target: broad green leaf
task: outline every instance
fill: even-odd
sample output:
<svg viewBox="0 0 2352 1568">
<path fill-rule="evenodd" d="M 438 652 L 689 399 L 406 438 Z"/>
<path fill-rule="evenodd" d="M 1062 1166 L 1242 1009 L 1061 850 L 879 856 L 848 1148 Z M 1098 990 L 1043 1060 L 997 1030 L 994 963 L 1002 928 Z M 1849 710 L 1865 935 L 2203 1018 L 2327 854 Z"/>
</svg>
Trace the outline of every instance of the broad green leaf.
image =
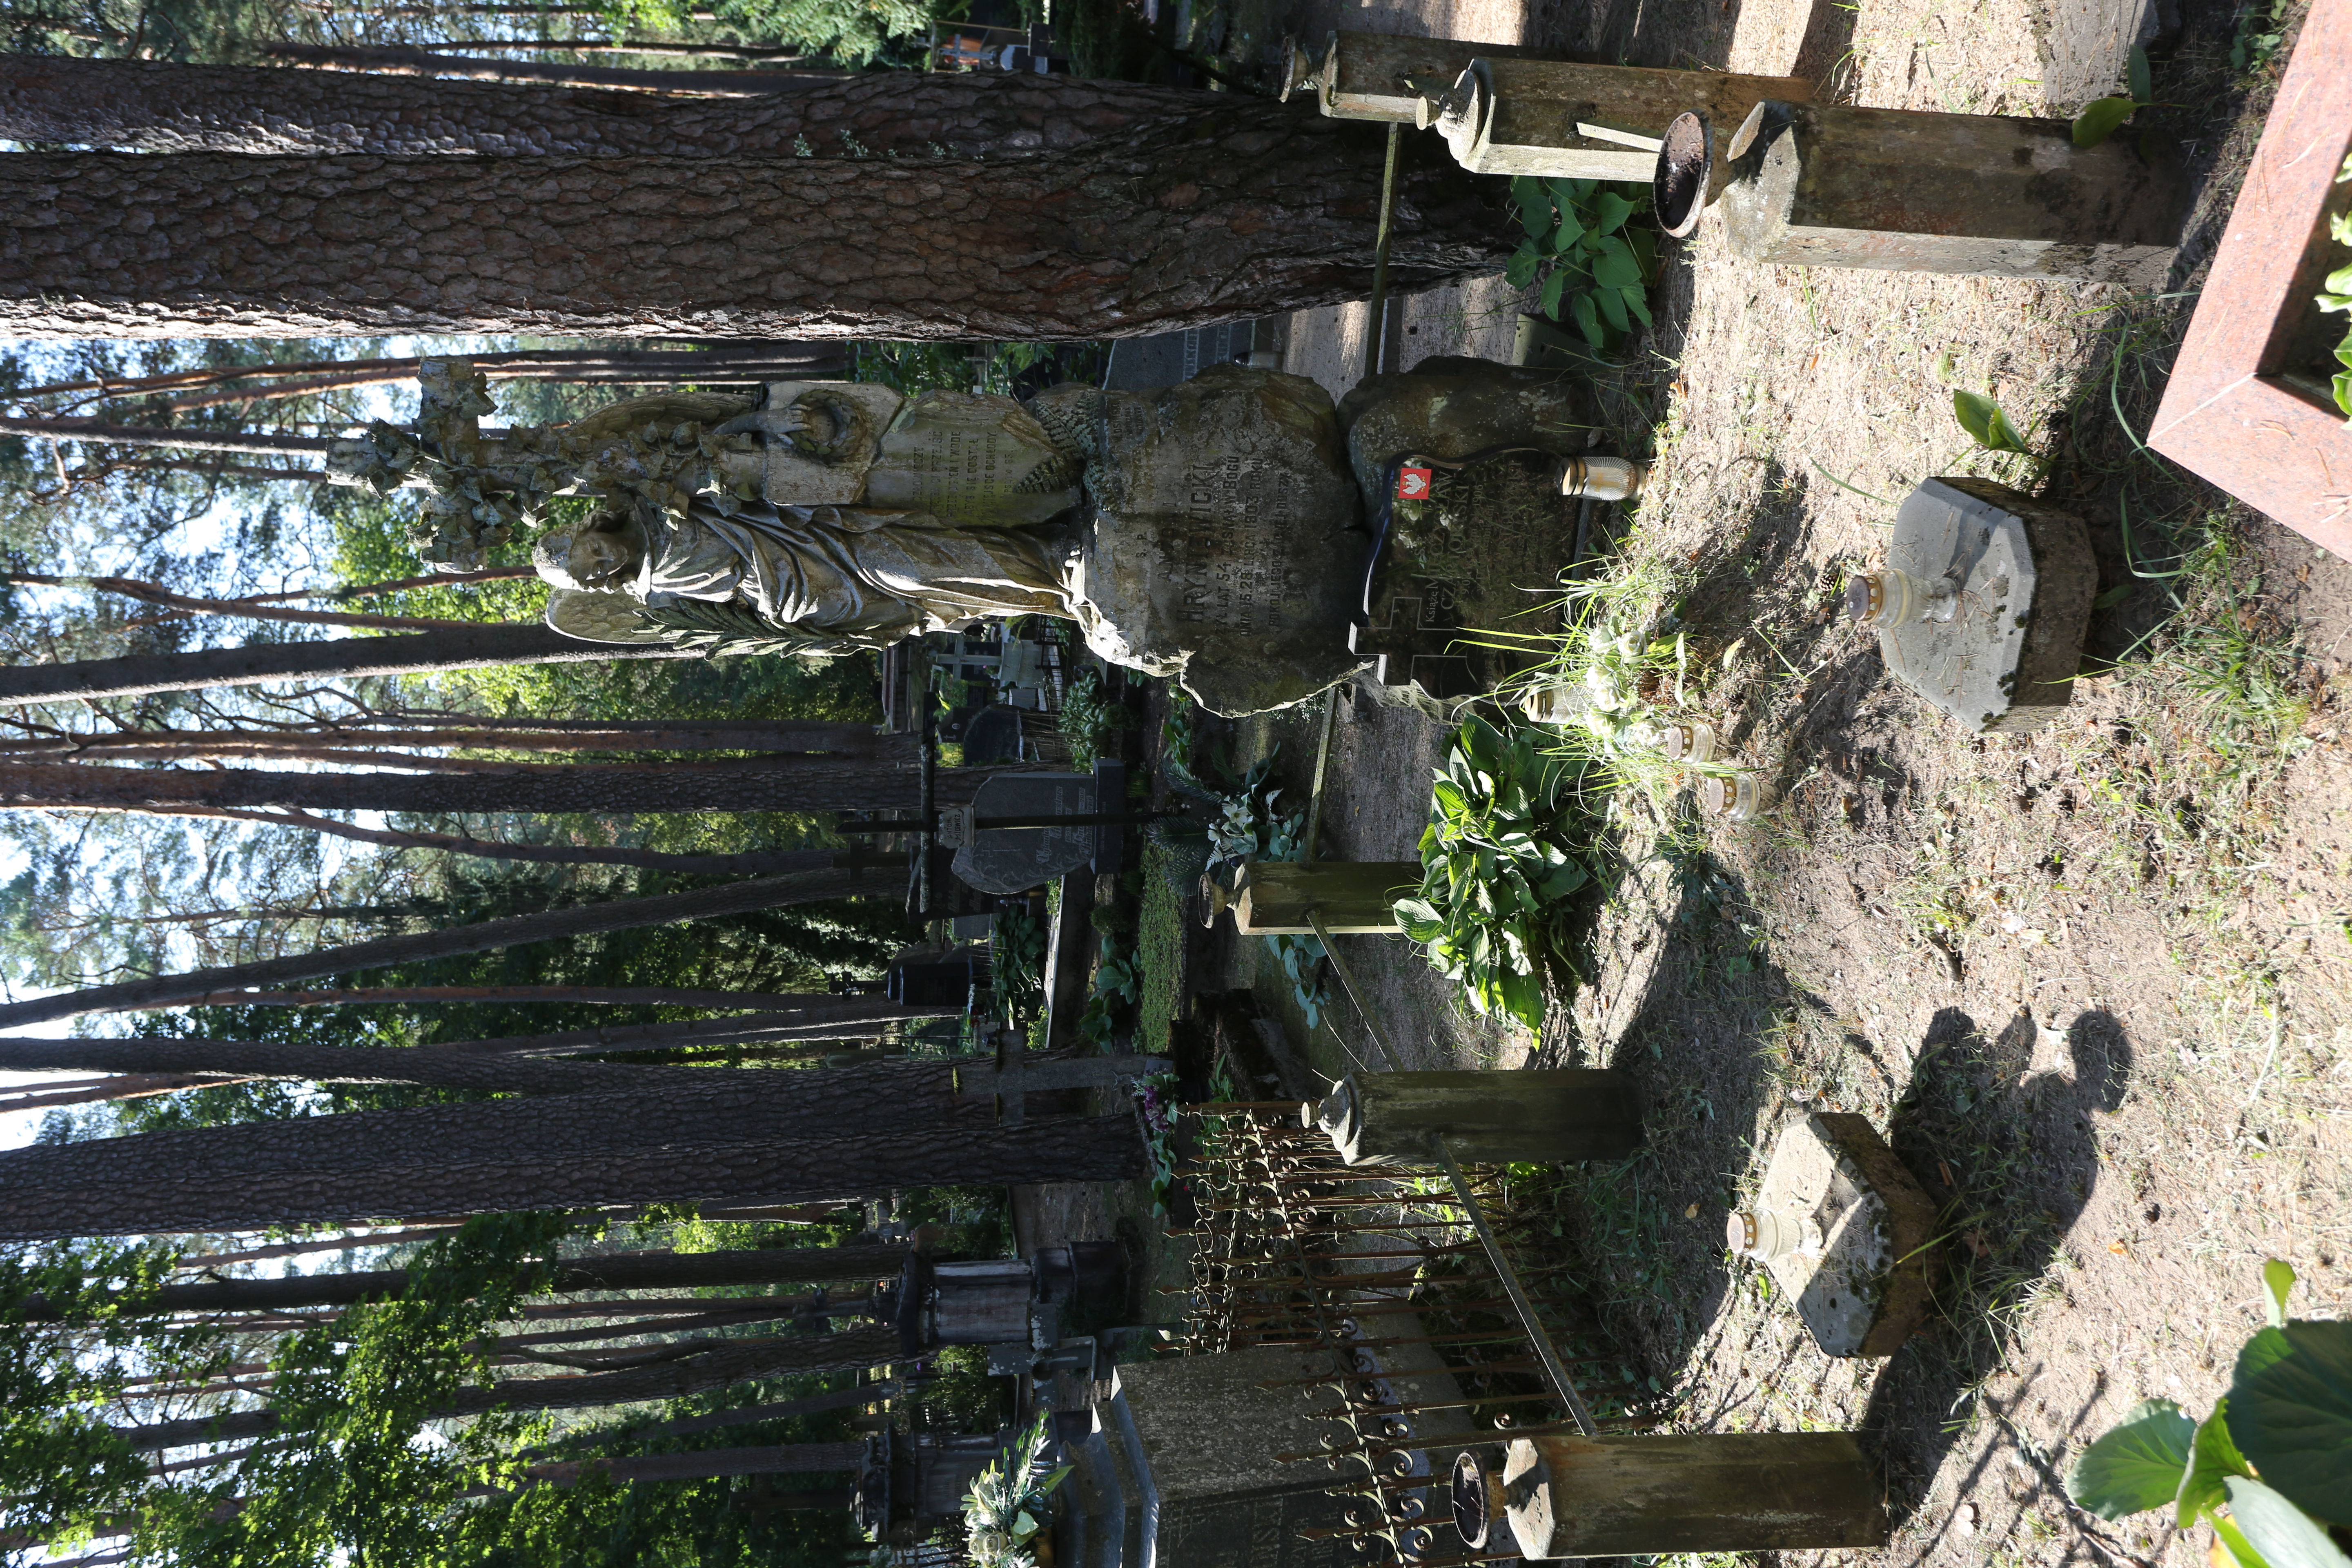
<svg viewBox="0 0 2352 1568">
<path fill-rule="evenodd" d="M 1571 315 L 1575 324 L 1585 338 L 1596 348 L 1606 347 L 1606 335 L 1601 324 L 1592 297 L 1589 292 L 1577 294 L 1571 302 Z"/>
<path fill-rule="evenodd" d="M 1964 390 L 1956 390 L 1954 394 L 1955 415 L 1965 432 L 1981 446 L 1990 447 L 1991 443 L 1991 417 L 2000 411 L 1992 400 L 1979 394 Z"/>
<path fill-rule="evenodd" d="M 1557 320 L 1561 298 L 1568 280 L 1568 273 L 1563 269 L 1555 268 L 1546 279 L 1539 300 L 1539 307 L 1547 316 Z"/>
<path fill-rule="evenodd" d="M 2140 105 L 2131 97 L 2109 97 L 2097 100 L 2087 105 L 2072 122 L 2071 134 L 2074 145 L 2080 149 L 2095 148 L 2106 142 Z"/>
<path fill-rule="evenodd" d="M 1631 321 L 1625 306 L 1623 291 L 1616 288 L 1604 288 L 1596 291 L 1594 297 L 1601 317 L 1612 329 L 1620 332 L 1630 331 Z"/>
<path fill-rule="evenodd" d="M 1496 976 L 1495 988 L 1503 1011 L 1517 1018 L 1531 1029 L 1540 1029 L 1543 1022 L 1543 992 L 1540 981 L 1535 975 L 1508 973 Z"/>
<path fill-rule="evenodd" d="M 1554 872 L 1544 879 L 1539 888 L 1540 894 L 1547 900 L 1558 900 L 1567 897 L 1583 885 L 1589 878 L 1582 866 L 1572 861 L 1568 865 Z"/>
<path fill-rule="evenodd" d="M 2210 1517 L 2218 1543 L 2241 1568 L 2269 1568 L 2269 1564 L 2258 1551 L 2249 1543 L 2234 1519 L 2219 1513 Z"/>
<path fill-rule="evenodd" d="M 1594 200 L 1592 205 L 1594 226 L 1601 234 L 1613 234 L 1622 226 L 1635 209 L 1635 205 L 1615 192 L 1602 192 Z"/>
<path fill-rule="evenodd" d="M 1549 232 L 1554 222 L 1552 201 L 1539 181 L 1528 176 L 1517 176 L 1512 180 L 1512 195 L 1518 210 L 1524 230 L 1531 237 L 1540 237 Z"/>
<path fill-rule="evenodd" d="M 1645 290 L 1637 287 L 1622 290 L 1627 308 L 1645 327 L 1653 324 L 1653 318 L 1645 299 Z"/>
<path fill-rule="evenodd" d="M 2280 1330 L 2266 1327 L 2253 1333 L 2242 1346 L 2233 1369 L 2233 1386 L 2248 1382 L 2269 1365 L 2284 1359 L 2293 1352 L 2293 1346 Z"/>
<path fill-rule="evenodd" d="M 1398 900 L 1392 906 L 1402 930 L 1412 941 L 1426 943 L 1436 940 L 1444 934 L 1444 923 L 1433 907 L 1424 899 Z"/>
<path fill-rule="evenodd" d="M 2265 1261 L 2263 1270 L 2268 1323 L 2273 1329 L 2284 1328 L 2287 1321 L 2286 1309 L 2287 1298 L 2297 1278 L 2293 1267 L 2283 1260 L 2273 1258 Z"/>
<path fill-rule="evenodd" d="M 1467 814 L 1470 807 L 1464 791 L 1449 780 L 1437 780 L 1433 784 L 1433 802 L 1450 816 Z"/>
<path fill-rule="evenodd" d="M 1507 266 L 1506 276 L 1507 281 L 1513 289 L 1525 289 L 1532 284 L 1543 258 L 1542 253 L 1530 245 L 1524 245 L 1514 253 Z"/>
<path fill-rule="evenodd" d="M 2226 1502 L 2225 1480 L 2230 1476 L 2245 1476 L 2251 1472 L 2232 1440 L 2226 1423 L 2228 1399 L 2219 1401 L 2212 1415 L 2198 1426 L 2192 1444 L 2190 1464 L 2182 1479 L 2176 1501 L 2176 1523 L 2184 1530 L 2192 1527 L 2199 1516 Z"/>
<path fill-rule="evenodd" d="M 1504 765 L 1509 748 L 1501 732 L 1482 718 L 1472 716 L 1463 724 L 1456 736 L 1456 746 L 1478 770 L 1491 773 Z"/>
<path fill-rule="evenodd" d="M 1551 193 L 1554 198 L 1563 209 L 1580 207 L 1592 187 L 1592 182 L 1562 176 L 1551 176 L 1543 178 L 1542 183 Z"/>
<path fill-rule="evenodd" d="M 2070 1499 L 2091 1512 L 2111 1521 L 2170 1503 L 2178 1496 L 2188 1465 L 2196 1426 L 2173 1400 L 2158 1398 L 2143 1401 L 2116 1426 L 2090 1445 L 2067 1474 L 2064 1486 Z"/>
<path fill-rule="evenodd" d="M 2352 1524 L 2352 1322 L 2293 1321 L 2281 1329 L 2260 1330 L 2242 1353 L 2229 1397 L 2230 1432 L 2247 1462 L 2269 1487 L 2297 1506 L 2329 1522 Z M 2255 1342 L 2273 1336 L 2282 1339 L 2290 1350 L 2250 1371 L 2248 1362 Z"/>
<path fill-rule="evenodd" d="M 2132 98 L 2143 103 L 2153 100 L 2152 73 L 2147 57 L 2143 47 L 2135 45 L 2129 51 L 2127 58 L 2127 86 Z"/>
<path fill-rule="evenodd" d="M 1572 213 L 1563 212 L 1559 226 L 1549 237 L 1549 249 L 1555 256 L 1577 249 L 1589 232 Z"/>
<path fill-rule="evenodd" d="M 1640 263 L 1629 252 L 1604 254 L 1594 265 L 1593 275 L 1596 284 L 1607 289 L 1623 289 L 1639 288 L 1643 280 Z"/>
<path fill-rule="evenodd" d="M 2246 1541 L 2271 1568 L 2352 1568 L 2352 1560 L 2335 1545 L 2323 1528 L 2273 1487 L 2247 1478 L 2231 1477 L 2226 1480 L 2233 1521 Z"/>
</svg>

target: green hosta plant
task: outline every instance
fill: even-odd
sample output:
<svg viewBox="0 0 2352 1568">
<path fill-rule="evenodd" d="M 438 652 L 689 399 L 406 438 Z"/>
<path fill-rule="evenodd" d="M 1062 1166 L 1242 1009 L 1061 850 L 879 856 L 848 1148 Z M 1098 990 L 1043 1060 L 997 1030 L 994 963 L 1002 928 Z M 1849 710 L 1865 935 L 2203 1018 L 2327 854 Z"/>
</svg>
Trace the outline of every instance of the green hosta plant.
<svg viewBox="0 0 2352 1568">
<path fill-rule="evenodd" d="M 1432 817 L 1420 844 L 1424 879 L 1418 894 L 1396 901 L 1394 908 L 1405 934 L 1424 945 L 1429 961 L 1458 984 L 1480 1013 L 1511 1016 L 1538 1028 L 1544 1010 L 1539 961 L 1561 901 L 1587 881 L 1587 871 L 1569 848 L 1566 829 L 1574 814 L 1574 764 L 1541 750 L 1532 731 L 1507 736 L 1475 716 L 1461 728 L 1433 785 Z"/>
<path fill-rule="evenodd" d="M 2325 291 L 2315 298 L 2317 306 L 2323 312 L 2352 311 L 2352 265 L 2333 271 L 2326 279 Z M 2346 368 L 2334 374 L 2332 394 L 2339 409 L 2352 420 L 2352 335 L 2348 335 L 2334 351 L 2336 361 Z M 2352 245 L 2352 212 L 2332 215 L 2329 220 L 2331 238 L 2338 244 Z M 2335 183 L 2352 182 L 2352 155 L 2347 157 Z"/>
<path fill-rule="evenodd" d="M 1655 270 L 1654 230 L 1633 220 L 1642 205 L 1596 181 L 1551 177 L 1517 176 L 1512 182 L 1512 195 L 1527 237 L 1508 264 L 1506 279 L 1517 289 L 1541 282 L 1540 305 L 1546 314 L 1558 321 L 1564 307 L 1580 332 L 1595 348 L 1608 348 L 1629 332 L 1633 320 L 1646 326 L 1652 320 L 1646 299 L 1648 284 Z"/>
<path fill-rule="evenodd" d="M 2145 1400 L 2117 1426 L 2091 1444 L 2066 1478 L 2067 1494 L 2083 1508 L 2109 1521 L 2169 1505 L 2180 1528 L 2209 1520 L 2223 1550 L 2242 1568 L 2352 1568 L 2328 1528 L 2352 1526 L 2352 1322 L 2288 1320 L 2284 1303 L 2296 1277 L 2288 1264 L 2272 1259 L 2263 1268 L 2269 1322 L 2241 1348 L 2230 1393 L 2201 1423 L 2167 1398 Z"/>
</svg>

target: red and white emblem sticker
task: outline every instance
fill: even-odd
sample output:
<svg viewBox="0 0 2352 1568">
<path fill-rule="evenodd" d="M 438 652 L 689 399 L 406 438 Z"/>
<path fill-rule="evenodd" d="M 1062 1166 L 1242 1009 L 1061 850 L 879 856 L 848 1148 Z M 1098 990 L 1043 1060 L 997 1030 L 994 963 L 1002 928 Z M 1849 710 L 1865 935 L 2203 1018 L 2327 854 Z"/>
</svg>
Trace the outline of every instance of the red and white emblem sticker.
<svg viewBox="0 0 2352 1568">
<path fill-rule="evenodd" d="M 1420 500 L 1428 499 L 1433 482 L 1433 470 L 1427 468 L 1408 467 L 1400 469 L 1397 482 L 1396 498 L 1402 500 Z"/>
</svg>

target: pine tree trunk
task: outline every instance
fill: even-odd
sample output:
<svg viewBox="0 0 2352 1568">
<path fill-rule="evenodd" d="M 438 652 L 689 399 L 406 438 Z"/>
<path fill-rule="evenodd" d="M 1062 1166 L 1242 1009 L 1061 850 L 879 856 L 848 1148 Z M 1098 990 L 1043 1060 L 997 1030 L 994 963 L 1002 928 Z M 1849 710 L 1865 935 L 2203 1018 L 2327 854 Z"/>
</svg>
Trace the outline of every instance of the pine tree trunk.
<svg viewBox="0 0 2352 1568">
<path fill-rule="evenodd" d="M 809 1072 L 781 1069 L 681 1067 L 541 1059 L 523 1056 L 479 1054 L 423 1047 L 345 1047 L 271 1041 L 236 1041 L 188 1037 L 133 1037 L 98 1038 L 0 1038 L 0 1070 L 47 1070 L 66 1068 L 136 1075 L 192 1074 L 294 1079 L 321 1083 L 404 1083 L 523 1096 L 568 1095 L 596 1092 L 659 1094 L 670 1089 L 701 1084 L 747 1072 L 796 1087 L 881 1070 L 874 1068 L 837 1072 Z M 325 1124 L 343 1118 L 303 1118 L 289 1125 Z"/>
<path fill-rule="evenodd" d="M 297 642 L 268 642 L 238 647 L 56 663 L 0 666 L 0 707 L 76 700 L 100 700 L 209 688 L 418 674 L 498 665 L 701 657 L 664 646 L 593 644 L 571 638 L 537 623 L 488 623 L 461 630 Z"/>
<path fill-rule="evenodd" d="M 866 1450 L 862 1440 L 824 1444 L 820 1443 L 700 1450 L 653 1455 L 597 1457 L 581 1460 L 548 1461 L 525 1467 L 523 1474 L 541 1485 L 572 1486 L 588 1475 L 606 1476 L 617 1482 L 698 1479 L 747 1475 L 830 1472 L 858 1469 Z"/>
<path fill-rule="evenodd" d="M 1146 1173 L 1146 1155 L 1132 1115 L 1034 1119 L 999 1127 L 984 1109 L 978 1122 L 958 1114 L 901 1128 L 890 1104 L 866 1103 L 812 1135 L 804 1123 L 756 1104 L 710 1105 L 693 1117 L 641 1098 L 582 1095 L 308 1119 L 344 1126 L 341 1142 L 287 1136 L 286 1123 L 194 1130 L 0 1152 L 0 1241 L 360 1221 L 388 1215 L 607 1207 L 652 1203 L 821 1202 L 908 1186 L 1130 1180 Z M 583 1125 L 557 1110 L 593 1110 L 603 1125 Z M 473 1142 L 483 1129 L 495 1130 L 495 1143 Z"/>
<path fill-rule="evenodd" d="M 486 1388 L 467 1388 L 438 1415 L 462 1417 L 504 1409 L 516 1411 L 568 1409 L 680 1398 L 724 1388 L 740 1382 L 852 1370 L 897 1361 L 902 1354 L 895 1329 L 871 1329 L 755 1342 L 675 1363 L 614 1373 L 506 1380 Z M 276 1415 L 264 1409 L 115 1429 L 134 1451 L 150 1451 L 207 1443 L 243 1441 L 268 1436 L 278 1428 Z"/>
<path fill-rule="evenodd" d="M 130 811 L 169 814 L 178 808 L 397 812 L 425 814 L 830 811 L 880 809 L 910 811 L 919 804 L 919 771 L 887 762 L 788 755 L 710 762 L 560 764 L 485 762 L 463 771 L 430 773 L 183 769 L 0 763 L 0 808 Z M 938 769 L 934 791 L 942 805 L 966 801 L 992 769 Z"/>
<path fill-rule="evenodd" d="M 832 377 L 846 373 L 848 358 L 840 344 L 749 340 L 688 351 L 595 349 L 488 353 L 471 356 L 473 365 L 491 380 L 510 379 L 604 384 L 712 384 Z M 144 377 L 87 379 L 19 389 L 12 395 L 22 400 L 93 393 L 110 400 L 135 399 L 173 410 L 415 379 L 423 363 L 419 357 L 282 362 L 170 372 Z M 0 65 L 0 105 L 5 105 L 8 78 Z M 236 383 L 252 383 L 226 390 L 196 391 Z M 118 63 L 65 60 L 68 66 Z"/>
<path fill-rule="evenodd" d="M 298 954 L 125 982 L 0 1005 L 0 1030 L 93 1013 L 176 1006 L 216 992 L 271 987 L 394 964 L 415 963 L 504 948 L 699 919 L 711 919 L 845 896 L 870 889 L 845 870 L 783 876 L 667 894 L 625 899 L 484 921 L 432 931 L 382 938 Z"/>
<path fill-rule="evenodd" d="M 451 76 L 497 82 L 547 83 L 560 86 L 633 89 L 645 92 L 708 94 L 727 97 L 758 97 L 803 91 L 840 79 L 840 72 L 671 71 L 506 61 L 493 58 L 462 58 L 401 46 L 331 46 L 279 43 L 264 47 L 263 54 L 327 72 L 383 74 L 415 77 Z"/>
<path fill-rule="evenodd" d="M 688 1254 L 658 1251 L 566 1259 L 553 1266 L 548 1289 L 553 1292 L 719 1288 L 748 1285 L 816 1284 L 893 1277 L 901 1272 L 908 1254 L 903 1246 L 866 1245 L 827 1247 L 776 1247 Z M 258 1313 L 313 1308 L 341 1308 L 396 1296 L 405 1289 L 410 1274 L 397 1269 L 285 1276 L 281 1278 L 214 1280 L 162 1286 L 152 1296 L 120 1301 L 123 1310 L 142 1313 Z M 55 1312 L 37 1295 L 13 1306 L 25 1321 L 55 1321 Z"/>
<path fill-rule="evenodd" d="M 862 146 L 876 156 L 995 158 L 1079 145 L 1156 118 L 1230 107 L 1233 100 L 1206 91 L 1020 73 L 891 71 L 861 76 L 790 95 L 714 100 L 306 70 L 13 55 L 0 57 L 0 138 L 148 153 L 546 156 L 793 157 L 803 142 L 818 156 L 841 157 Z"/>
<path fill-rule="evenodd" d="M 226 154 L 16 154 L 0 159 L 0 330 L 23 337 L 310 336 L 334 333 L 490 332 L 1049 340 L 1144 335 L 1362 299 L 1370 288 L 1381 184 L 1381 128 L 1322 118 L 1305 107 L 1238 100 L 1205 113 L 1151 122 L 1074 150 L 983 163 L 875 159 L 268 158 Z M 1402 293 L 1500 269 L 1517 239 L 1496 204 L 1503 184 L 1434 166 L 1417 144 L 1401 174 L 1389 281 Z"/>
</svg>

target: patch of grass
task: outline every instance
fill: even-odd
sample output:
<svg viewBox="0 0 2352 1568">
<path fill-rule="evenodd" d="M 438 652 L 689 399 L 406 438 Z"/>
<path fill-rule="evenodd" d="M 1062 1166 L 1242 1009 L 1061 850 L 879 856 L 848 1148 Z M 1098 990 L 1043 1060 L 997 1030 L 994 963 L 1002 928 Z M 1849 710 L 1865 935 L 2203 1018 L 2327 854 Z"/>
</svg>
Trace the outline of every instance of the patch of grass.
<svg viewBox="0 0 2352 1568">
<path fill-rule="evenodd" d="M 1144 850 L 1144 885 L 1139 910 L 1136 938 L 1139 975 L 1135 1047 L 1140 1055 L 1169 1055 L 1173 1024 L 1181 1016 L 1186 997 L 1183 987 L 1186 942 L 1185 900 L 1165 868 L 1171 854 L 1159 844 L 1150 843 Z"/>
</svg>

